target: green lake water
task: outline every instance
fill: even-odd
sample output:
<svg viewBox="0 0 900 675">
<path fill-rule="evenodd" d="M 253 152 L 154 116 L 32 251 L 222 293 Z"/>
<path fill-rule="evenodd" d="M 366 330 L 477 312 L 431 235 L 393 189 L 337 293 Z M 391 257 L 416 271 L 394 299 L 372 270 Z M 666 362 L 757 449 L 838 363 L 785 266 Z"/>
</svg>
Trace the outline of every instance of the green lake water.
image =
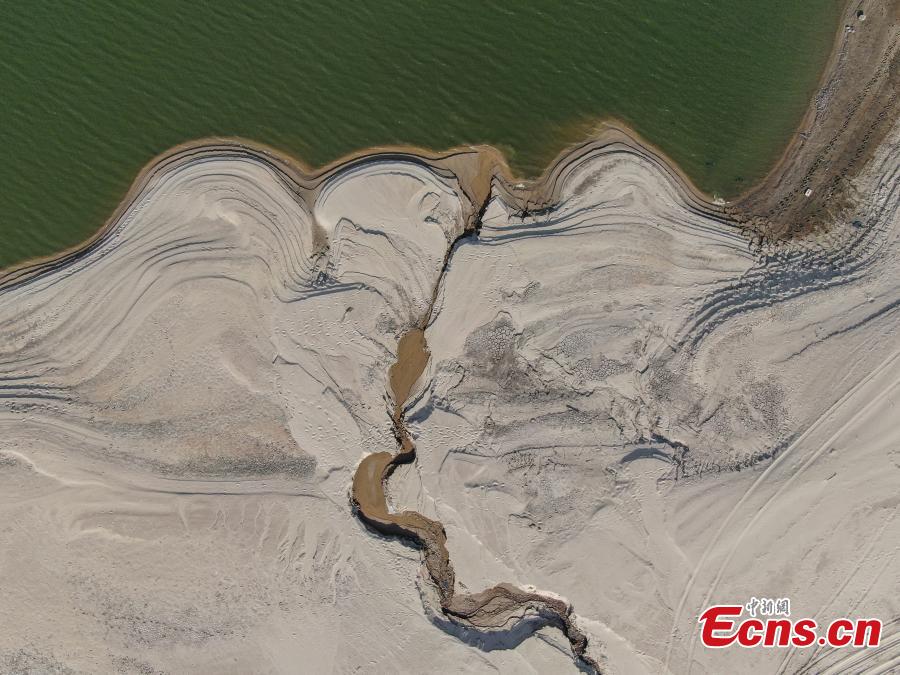
<svg viewBox="0 0 900 675">
<path fill-rule="evenodd" d="M 580 139 L 590 120 L 611 115 L 624 120 L 675 159 L 700 188 L 727 198 L 740 192 L 771 168 L 800 122 L 830 49 L 842 5 L 836 0 L 630 0 L 485 2 L 448 0 L 215 2 L 29 0 L 0 6 L 0 267 L 77 244 L 99 228 L 142 166 L 156 154 L 180 142 L 210 135 L 236 135 L 264 142 L 317 165 L 373 144 L 406 143 L 439 149 L 463 143 L 492 143 L 505 151 L 515 171 L 534 176 L 566 144 Z"/>
</svg>

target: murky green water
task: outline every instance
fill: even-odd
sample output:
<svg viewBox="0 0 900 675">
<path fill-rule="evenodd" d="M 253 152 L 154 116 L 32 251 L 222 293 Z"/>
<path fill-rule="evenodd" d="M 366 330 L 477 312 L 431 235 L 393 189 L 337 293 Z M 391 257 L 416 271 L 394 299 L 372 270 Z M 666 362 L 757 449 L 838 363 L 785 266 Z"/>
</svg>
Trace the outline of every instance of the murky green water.
<svg viewBox="0 0 900 675">
<path fill-rule="evenodd" d="M 504 148 L 518 172 L 534 175 L 565 143 L 577 140 L 586 120 L 612 115 L 622 118 L 672 156 L 702 189 L 726 196 L 738 193 L 771 167 L 800 120 L 830 48 L 840 8 L 838 0 L 630 0 L 485 2 L 384 0 L 265 2 L 86 1 L 0 2 L 0 212 L 0 267 L 75 244 L 93 232 L 113 209 L 142 165 L 156 154 L 177 143 L 208 135 L 238 135 L 266 142 L 317 165 L 373 143 L 408 143 L 440 148 L 467 142 L 489 142 Z"/>
</svg>

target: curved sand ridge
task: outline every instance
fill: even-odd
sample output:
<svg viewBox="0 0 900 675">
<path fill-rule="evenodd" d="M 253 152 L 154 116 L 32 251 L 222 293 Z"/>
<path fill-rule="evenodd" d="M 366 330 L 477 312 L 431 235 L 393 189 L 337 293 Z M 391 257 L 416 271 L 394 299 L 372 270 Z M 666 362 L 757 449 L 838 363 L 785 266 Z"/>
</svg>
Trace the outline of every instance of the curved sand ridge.
<svg viewBox="0 0 900 675">
<path fill-rule="evenodd" d="M 3 551 L 24 553 L 8 563 L 17 588 L 3 588 L 22 620 L 2 632 L 0 659 L 46 664 L 64 653 L 67 666 L 101 672 L 130 659 L 145 669 L 257 668 L 299 651 L 311 667 L 329 670 L 369 663 L 388 671 L 445 666 L 558 669 L 561 645 L 542 625 L 560 626 L 585 667 L 618 672 L 687 671 L 695 662 L 710 670 L 793 669 L 829 653 L 745 654 L 739 662 L 694 647 L 695 616 L 710 601 L 755 595 L 789 595 L 808 612 L 826 615 L 854 599 L 856 612 L 889 618 L 897 579 L 880 573 L 898 541 L 889 448 L 897 433 L 882 423 L 900 380 L 894 342 L 900 297 L 897 267 L 900 130 L 896 127 L 855 183 L 860 199 L 829 232 L 760 251 L 652 155 L 621 139 L 585 146 L 552 172 L 553 203 L 505 182 L 488 155 L 474 150 L 428 161 L 395 153 L 372 156 L 311 179 L 248 147 L 221 145 L 180 151 L 150 173 L 118 220 L 87 250 L 8 281 L 0 293 L 0 451 L 4 517 L 24 526 L 3 532 Z M 353 527 L 345 495 L 350 481 L 359 513 L 373 528 L 419 542 L 426 556 L 417 598 L 408 581 L 419 556 Z M 566 600 L 496 579 L 527 580 L 578 599 L 578 618 Z M 69 598 L 51 614 L 24 610 L 44 593 Z M 778 570 L 809 558 L 818 562 L 785 584 Z M 387 637 L 400 621 L 417 646 L 406 650 Z M 898 656 L 892 646 L 871 657 L 880 664 Z M 443 642 L 429 621 L 463 639 Z M 21 652 L 23 639 L 52 651 Z M 469 594 L 460 580 L 489 590 Z M 861 531 L 879 536 L 858 544 Z"/>
<path fill-rule="evenodd" d="M 527 181 L 530 194 L 522 203 L 529 205 L 554 203 L 556 176 L 577 154 L 606 143 L 610 136 L 623 137 L 627 143 L 640 146 L 643 155 L 656 157 L 670 173 L 677 174 L 694 201 L 708 209 L 720 210 L 732 221 L 740 224 L 763 244 L 769 240 L 778 241 L 828 227 L 837 215 L 853 202 L 852 182 L 884 138 L 900 111 L 900 0 L 872 0 L 863 10 L 857 2 L 846 2 L 830 57 L 821 77 L 819 87 L 798 130 L 785 149 L 780 160 L 764 179 L 732 202 L 725 203 L 699 191 L 681 173 L 678 166 L 617 120 L 599 121 L 592 140 L 563 150 L 537 181 Z M 436 162 L 444 168 L 453 167 L 457 159 L 472 153 L 472 147 L 441 153 L 401 146 L 361 150 L 315 171 L 293 159 L 256 143 L 225 139 L 225 145 L 234 149 L 235 144 L 267 156 L 266 161 L 289 175 L 298 186 L 312 190 L 323 178 L 371 155 L 397 155 L 412 161 Z M 190 152 L 204 152 L 216 143 L 216 139 L 196 141 L 167 152 L 148 163 L 114 213 L 96 235 L 82 245 L 47 259 L 26 262 L 0 272 L 0 285 L 6 285 L 54 262 L 60 263 L 88 249 L 117 222 L 152 175 Z M 511 184 L 516 183 L 498 150 L 485 146 L 478 146 L 484 162 L 474 172 L 492 166 Z M 473 180 L 473 185 L 484 185 L 483 181 Z"/>
<path fill-rule="evenodd" d="M 317 180 L 296 180 L 266 156 L 243 147 L 222 145 L 179 151 L 147 173 L 129 205 L 117 221 L 83 251 L 8 279 L 0 299 L 3 332 L 4 450 L 46 475 L 57 477 L 56 461 L 66 462 L 73 452 L 85 461 L 75 472 L 89 477 L 96 461 L 117 463 L 174 479 L 219 480 L 231 475 L 277 474 L 308 482 L 318 463 L 340 454 L 331 465 L 345 465 L 371 445 L 390 445 L 377 413 L 382 386 L 370 386 L 387 369 L 375 367 L 393 349 L 391 337 L 428 314 L 448 248 L 475 216 L 470 200 L 444 162 L 468 177 L 467 189 L 485 194 L 491 177 L 482 170 L 483 153 L 460 152 L 426 166 L 419 158 L 389 155 L 352 163 Z M 506 617 L 539 599 L 563 618 L 562 602 L 503 585 L 488 594 L 506 598 Z M 335 419 L 322 396 L 347 407 Z M 318 413 L 300 413 L 307 425 L 298 432 L 296 413 L 314 405 Z M 121 482 L 146 486 L 154 479 L 122 477 Z M 460 601 L 453 611 L 482 616 Z M 332 442 L 324 438 L 315 422 L 326 422 Z"/>
<path fill-rule="evenodd" d="M 270 156 L 237 144 L 189 147 L 167 157 L 146 173 L 126 211 L 83 251 L 10 277 L 5 284 L 13 325 L 30 327 L 26 335 L 10 332 L 16 357 L 32 364 L 27 378 L 9 378 L 8 387 L 19 411 L 33 411 L 33 400 L 63 401 L 67 417 L 79 416 L 85 425 L 123 437 L 108 454 L 166 475 L 210 475 L 260 470 L 308 477 L 319 459 L 329 454 L 318 435 L 298 445 L 289 420 L 273 401 L 285 388 L 275 365 L 301 365 L 305 376 L 291 386 L 302 392 L 323 379 L 335 380 L 341 400 L 357 397 L 359 372 L 341 373 L 341 365 L 324 367 L 328 374 L 317 375 L 294 353 L 299 345 L 277 346 L 271 364 L 264 363 L 264 348 L 245 326 L 259 323 L 265 333 L 284 337 L 299 331 L 297 321 L 282 309 L 302 300 L 308 313 L 336 321 L 334 295 L 357 291 L 380 299 L 361 311 L 352 302 L 339 314 L 357 336 L 378 331 L 382 320 L 395 332 L 427 321 L 453 242 L 477 226 L 474 198 L 486 206 L 492 181 L 502 181 L 502 168 L 488 151 L 455 152 L 429 163 L 394 153 L 350 162 L 317 178 L 286 170 Z M 354 478 L 354 498 L 365 520 L 383 532 L 410 537 L 424 544 L 428 572 L 439 591 L 441 609 L 459 625 L 514 635 L 547 621 L 560 625 L 581 660 L 594 669 L 596 662 L 585 654 L 586 638 L 574 624 L 568 602 L 503 583 L 476 595 L 454 594 L 455 580 L 441 524 L 408 511 L 403 528 L 389 515 L 381 485 L 397 464 L 414 459 L 414 449 L 402 429 L 401 411 L 396 407 L 391 420 L 405 447 L 398 457 L 379 452 L 366 458 Z M 593 142 L 570 154 L 573 165 L 597 153 L 639 158 L 664 171 L 665 163 L 619 136 L 615 141 Z M 500 184 L 506 199 L 519 203 L 523 212 L 534 208 L 538 190 Z M 154 364 L 143 372 L 126 372 L 114 362 L 126 350 Z M 132 331 L 146 324 L 161 328 L 170 345 L 164 349 Z M 29 357 L 29 347 L 44 346 L 51 338 L 64 346 L 49 357 Z M 76 275 L 89 288 L 59 292 L 59 281 Z M 546 195 L 556 192 L 562 167 L 548 174 Z M 232 380 L 252 386 L 252 396 L 242 396 Z M 83 311 L 73 318 L 63 309 L 77 304 Z M 226 328 L 204 331 L 227 315 Z M 374 500 L 359 500 L 362 491 L 375 490 Z M 276 378 L 275 389 L 260 386 L 267 378 Z M 299 349 L 318 353 L 315 344 L 300 344 Z M 227 414 L 226 420 L 205 413 L 211 409 Z M 201 376 L 186 377 L 187 369 L 200 369 Z M 100 452 L 84 442 L 86 455 Z M 256 343 L 247 353 L 240 344 Z M 298 409 L 309 402 L 290 402 Z"/>
</svg>

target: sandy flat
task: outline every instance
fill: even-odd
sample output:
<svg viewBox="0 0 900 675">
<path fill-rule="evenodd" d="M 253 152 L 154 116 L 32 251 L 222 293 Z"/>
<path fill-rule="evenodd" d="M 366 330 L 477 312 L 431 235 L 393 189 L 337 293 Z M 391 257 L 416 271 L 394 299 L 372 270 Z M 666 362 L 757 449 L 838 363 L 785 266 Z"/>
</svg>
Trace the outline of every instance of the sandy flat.
<svg viewBox="0 0 900 675">
<path fill-rule="evenodd" d="M 461 595 L 506 582 L 571 601 L 591 656 L 609 672 L 736 673 L 888 667 L 900 658 L 900 642 L 889 625 L 885 649 L 875 652 L 705 650 L 697 641 L 696 616 L 712 602 L 789 596 L 796 614 L 829 620 L 843 614 L 898 618 L 898 436 L 893 411 L 898 403 L 900 302 L 899 126 L 895 126 L 854 184 L 859 197 L 830 230 L 760 250 L 715 210 L 705 208 L 654 156 L 624 142 L 597 143 L 571 155 L 553 174 L 553 202 L 529 209 L 500 174 L 476 191 L 464 171 L 398 154 L 375 154 L 305 183 L 256 152 L 225 146 L 177 154 L 147 178 L 119 218 L 87 250 L 5 284 L 0 296 L 0 672 L 52 672 L 578 672 L 567 641 L 552 625 L 502 641 L 452 629 L 432 604 L 418 549 L 367 529 L 354 514 L 348 491 L 364 455 L 397 450 L 389 376 L 400 338 L 424 320 L 429 361 L 409 389 L 404 425 L 418 450 L 417 462 L 398 467 L 387 484 L 391 509 L 412 510 L 443 524 Z"/>
<path fill-rule="evenodd" d="M 840 673 L 851 653 L 708 650 L 697 644 L 696 616 L 709 604 L 759 597 L 792 597 L 795 611 L 827 621 L 845 613 L 893 620 L 898 615 L 896 574 L 898 437 L 890 410 L 900 401 L 900 356 L 897 340 L 900 275 L 897 269 L 897 132 L 857 184 L 865 196 L 852 217 L 824 238 L 808 238 L 769 256 L 753 256 L 742 237 L 686 209 L 677 191 L 646 162 L 597 153 L 569 169 L 558 208 L 549 216 L 519 219 L 498 198 L 487 210 L 480 236 L 456 251 L 427 337 L 432 354 L 428 387 L 406 419 L 420 449 L 419 469 L 405 495 L 424 513 L 445 523 L 457 576 L 476 586 L 498 576 L 555 590 L 572 600 L 595 644 L 603 643 L 609 672 L 793 672 L 814 659 Z M 877 655 L 852 655 L 870 668 L 900 658 L 896 644 Z"/>
</svg>

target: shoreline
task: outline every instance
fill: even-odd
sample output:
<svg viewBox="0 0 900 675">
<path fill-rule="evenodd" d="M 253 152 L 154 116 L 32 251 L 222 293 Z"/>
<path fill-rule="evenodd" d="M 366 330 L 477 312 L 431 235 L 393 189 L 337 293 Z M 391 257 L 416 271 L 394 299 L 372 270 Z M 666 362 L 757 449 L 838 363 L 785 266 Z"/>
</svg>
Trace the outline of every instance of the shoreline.
<svg viewBox="0 0 900 675">
<path fill-rule="evenodd" d="M 900 111 L 896 89 L 900 86 L 900 0 L 877 0 L 868 4 L 862 0 L 846 0 L 827 61 L 806 112 L 780 157 L 762 179 L 727 204 L 726 212 L 729 217 L 764 240 L 778 241 L 801 236 L 828 225 L 852 201 L 844 195 L 835 195 L 838 189 L 847 190 L 849 181 L 861 171 L 890 129 L 890 122 Z M 823 194 L 821 188 L 830 184 L 832 188 Z"/>
<path fill-rule="evenodd" d="M 484 203 L 484 188 L 498 183 L 508 198 L 525 203 L 549 203 L 555 196 L 555 184 L 565 169 L 585 154 L 615 144 L 621 144 L 652 160 L 674 179 L 690 198 L 716 212 L 720 209 L 711 199 L 692 183 L 689 177 L 664 154 L 626 127 L 609 123 L 600 134 L 577 145 L 565 148 L 537 179 L 523 179 L 513 174 L 506 157 L 499 149 L 489 145 L 458 146 L 441 151 L 405 145 L 379 146 L 360 150 L 317 168 L 276 148 L 254 141 L 237 137 L 208 137 L 186 142 L 160 153 L 143 167 L 111 215 L 91 237 L 77 245 L 53 255 L 31 259 L 0 271 L 0 291 L 86 254 L 117 226 L 149 184 L 173 165 L 188 161 L 225 154 L 245 154 L 269 166 L 291 181 L 293 189 L 305 198 L 314 195 L 325 181 L 337 174 L 364 163 L 395 159 L 423 165 L 437 171 L 453 174 L 473 205 Z"/>
<path fill-rule="evenodd" d="M 382 145 L 359 149 L 318 167 L 273 146 L 240 137 L 206 137 L 179 144 L 158 154 L 143 166 L 116 207 L 95 233 L 77 245 L 49 255 L 32 258 L 0 270 L 0 290 L 87 253 L 114 228 L 148 183 L 169 165 L 196 155 L 220 152 L 248 152 L 288 176 L 302 192 L 313 192 L 329 177 L 363 162 L 397 158 L 456 173 L 459 157 L 476 155 L 480 173 L 487 171 L 492 179 L 497 178 L 506 195 L 525 204 L 548 206 L 556 197 L 555 185 L 560 175 L 586 153 L 618 142 L 651 159 L 675 180 L 694 206 L 742 228 L 761 241 L 789 239 L 822 227 L 849 203 L 847 196 L 834 194 L 863 167 L 889 128 L 890 112 L 900 107 L 896 91 L 900 54 L 900 38 L 893 29 L 900 24 L 900 0 L 886 0 L 875 5 L 883 10 L 888 21 L 881 21 L 878 30 L 867 32 L 869 41 L 850 49 L 851 23 L 874 25 L 870 17 L 859 21 L 859 0 L 846 0 L 832 48 L 813 97 L 799 125 L 778 160 L 763 178 L 732 200 L 720 200 L 700 189 L 676 162 L 661 149 L 616 118 L 600 118 L 594 125 L 595 131 L 583 141 L 564 147 L 535 179 L 515 176 L 504 153 L 493 145 L 459 145 L 441 151 L 410 145 Z M 847 80 L 862 81 L 853 70 L 869 70 L 873 48 L 882 56 L 861 95 Z M 869 96 L 841 120 L 846 102 Z M 472 202 L 482 203 L 467 192 L 474 183 L 464 175 L 457 176 Z M 851 147 L 857 134 L 869 126 L 861 147 Z M 831 167 L 826 156 L 838 146 L 839 158 Z M 812 199 L 797 202 L 806 189 L 812 189 Z M 832 182 L 832 189 L 823 193 L 815 188 Z M 823 164 L 830 169 L 811 175 Z M 873 103 L 857 115 L 865 102 Z"/>
</svg>

